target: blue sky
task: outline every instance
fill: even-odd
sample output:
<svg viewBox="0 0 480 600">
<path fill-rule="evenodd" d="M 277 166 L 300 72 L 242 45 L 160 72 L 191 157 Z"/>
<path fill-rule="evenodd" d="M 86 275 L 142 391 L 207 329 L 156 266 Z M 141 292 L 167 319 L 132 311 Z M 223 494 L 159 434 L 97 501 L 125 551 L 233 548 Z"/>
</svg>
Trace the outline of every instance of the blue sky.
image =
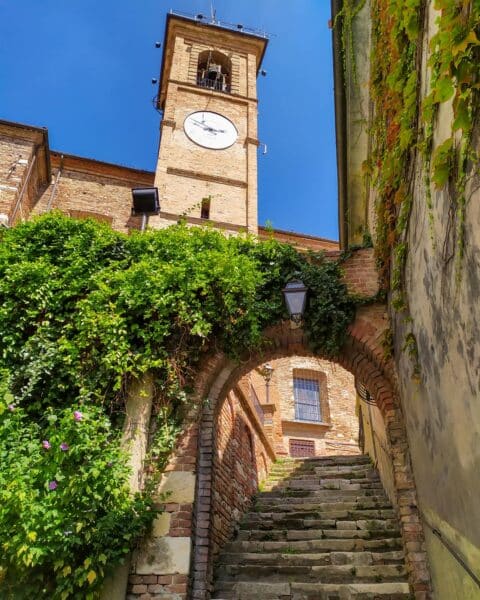
<svg viewBox="0 0 480 600">
<path fill-rule="evenodd" d="M 156 90 L 150 79 L 158 76 L 162 50 L 155 49 L 154 42 L 163 39 L 166 12 L 171 8 L 190 13 L 209 13 L 210 0 L 0 0 L 0 118 L 47 127 L 52 149 L 150 170 L 154 170 L 158 145 L 159 114 L 151 106 Z M 225 21 L 263 28 L 272 35 L 263 66 L 269 75 L 259 78 L 259 138 L 268 145 L 268 155 L 259 154 L 259 221 L 270 221 L 274 227 L 337 239 L 337 201 L 331 44 L 331 33 L 327 25 L 330 15 L 330 1 L 323 0 L 216 0 L 217 17 Z"/>
</svg>

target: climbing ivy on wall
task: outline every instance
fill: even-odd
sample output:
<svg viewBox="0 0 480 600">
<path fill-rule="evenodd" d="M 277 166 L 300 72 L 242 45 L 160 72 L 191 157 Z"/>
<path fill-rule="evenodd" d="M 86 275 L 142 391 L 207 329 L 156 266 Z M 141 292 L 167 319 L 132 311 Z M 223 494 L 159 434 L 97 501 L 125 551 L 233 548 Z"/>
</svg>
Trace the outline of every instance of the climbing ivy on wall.
<svg viewBox="0 0 480 600">
<path fill-rule="evenodd" d="M 480 84 L 478 67 L 480 43 L 477 36 L 480 24 L 480 3 L 467 0 L 434 0 L 433 5 L 437 12 L 436 32 L 430 41 L 428 52 L 429 90 L 425 98 L 421 98 L 419 74 L 421 70 L 424 13 L 429 4 L 423 0 L 391 1 L 373 0 L 371 5 L 372 33 L 371 87 L 375 116 L 372 127 L 373 148 L 372 160 L 365 166 L 373 176 L 373 183 L 378 194 L 377 209 L 378 228 L 376 249 L 385 287 L 391 287 L 393 307 L 400 310 L 405 308 L 402 276 L 408 250 L 404 234 L 408 224 L 412 198 L 413 162 L 419 152 L 423 163 L 427 207 L 432 221 L 432 185 L 439 190 L 449 185 L 452 202 L 452 209 L 456 222 L 457 252 L 457 273 L 460 269 L 463 254 L 464 232 L 465 192 L 468 168 L 477 161 L 471 146 L 473 128 L 478 117 Z M 453 116 L 450 136 L 433 150 L 433 138 L 439 106 L 452 101 Z M 393 257 L 392 273 L 389 266 Z"/>
<path fill-rule="evenodd" d="M 479 113 L 480 63 L 480 3 L 476 0 L 433 0 L 435 33 L 425 49 L 425 29 L 432 3 L 428 0 L 370 0 L 372 42 L 370 72 L 370 87 L 373 104 L 373 118 L 370 131 L 373 150 L 363 168 L 371 180 L 376 196 L 376 231 L 375 248 L 383 289 L 391 292 L 392 306 L 398 311 L 408 311 L 403 279 L 408 250 L 407 237 L 416 167 L 421 164 L 424 179 L 425 197 L 433 247 L 437 245 L 434 233 L 432 191 L 449 188 L 443 198 L 450 202 L 448 232 L 454 231 L 454 251 L 457 282 L 460 277 L 464 250 L 466 189 L 469 173 L 478 172 L 478 157 L 472 149 L 472 137 Z M 440 106 L 451 103 L 452 113 L 449 136 L 434 146 L 434 137 Z M 348 40 L 352 30 L 351 20 L 364 5 L 358 0 L 345 0 L 343 11 L 343 38 Z M 422 61 L 426 61 L 428 69 L 427 82 L 421 82 Z M 406 341 L 410 350 L 416 343 L 412 332 Z M 453 257 L 444 250 L 444 258 L 447 262 Z M 418 358 L 414 366 L 414 373 L 419 374 Z M 417 351 L 410 351 L 410 356 L 418 356 Z M 421 91 L 422 84 L 427 86 L 427 92 Z"/>
<path fill-rule="evenodd" d="M 211 351 L 220 349 L 235 357 L 262 344 L 262 330 L 286 317 L 281 288 L 293 277 L 301 277 L 310 290 L 310 302 L 304 325 L 313 347 L 330 357 L 338 353 L 355 310 L 355 300 L 348 296 L 338 263 L 326 261 L 321 254 L 306 256 L 274 241 L 258 242 L 248 237 L 225 237 L 215 230 L 175 226 L 164 230 L 126 236 L 92 221 L 77 221 L 58 214 L 51 214 L 0 233 L 0 547 L 0 584 L 7 598 L 97 598 L 104 575 L 130 551 L 152 520 L 151 489 L 135 496 L 129 495 L 126 457 L 119 446 L 126 391 L 131 381 L 151 372 L 156 386 L 157 437 L 151 444 L 159 466 L 174 444 L 188 400 L 188 394 L 198 362 Z"/>
<path fill-rule="evenodd" d="M 433 129 L 440 105 L 447 102 L 451 102 L 453 114 L 450 127 L 451 135 L 435 149 L 431 162 L 431 179 L 437 189 L 449 188 L 451 198 L 450 214 L 454 219 L 455 245 L 454 253 L 457 281 L 461 274 L 465 240 L 465 224 L 466 190 L 469 171 L 478 172 L 479 157 L 472 147 L 472 138 L 474 127 L 477 122 L 480 109 L 480 40 L 480 3 L 476 0 L 436 0 L 434 6 L 439 12 L 437 23 L 438 30 L 431 40 L 429 64 L 431 71 L 430 91 L 423 104 L 423 119 L 425 131 L 423 146 L 424 155 L 428 165 L 433 145 Z M 445 260 L 451 258 L 444 253 Z"/>
</svg>

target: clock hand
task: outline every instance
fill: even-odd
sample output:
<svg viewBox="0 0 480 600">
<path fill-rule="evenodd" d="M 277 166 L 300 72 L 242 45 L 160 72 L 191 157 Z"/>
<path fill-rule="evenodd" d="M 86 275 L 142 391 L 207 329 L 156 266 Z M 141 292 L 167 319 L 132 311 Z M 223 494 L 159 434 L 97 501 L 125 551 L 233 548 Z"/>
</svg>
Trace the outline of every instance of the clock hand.
<svg viewBox="0 0 480 600">
<path fill-rule="evenodd" d="M 216 130 L 213 128 L 207 125 L 206 123 L 197 121 L 194 119 L 192 119 L 192 122 L 198 126 L 202 127 L 205 131 L 213 133 L 222 132 L 223 134 L 224 130 Z"/>
</svg>

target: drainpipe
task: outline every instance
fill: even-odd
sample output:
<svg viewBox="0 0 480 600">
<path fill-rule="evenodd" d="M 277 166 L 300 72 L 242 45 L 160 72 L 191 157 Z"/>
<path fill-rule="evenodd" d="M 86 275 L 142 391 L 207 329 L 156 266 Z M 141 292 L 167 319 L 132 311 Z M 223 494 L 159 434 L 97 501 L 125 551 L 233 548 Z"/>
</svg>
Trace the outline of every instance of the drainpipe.
<svg viewBox="0 0 480 600">
<path fill-rule="evenodd" d="M 62 153 L 60 161 L 60 166 L 56 176 L 53 188 L 46 208 L 46 212 L 51 212 L 49 211 L 53 208 L 52 207 L 58 184 L 62 174 L 63 166 L 64 155 Z"/>
<path fill-rule="evenodd" d="M 32 159 L 29 166 L 27 173 L 16 203 L 13 211 L 11 217 L 10 221 L 13 227 L 16 215 L 21 205 L 22 200 L 28 185 L 35 162 L 36 162 L 38 146 L 36 146 L 34 150 Z"/>
<path fill-rule="evenodd" d="M 345 87 L 346 83 L 343 63 L 342 36 L 341 32 L 342 24 L 342 17 L 338 18 L 335 24 L 335 20 L 343 5 L 343 0 L 331 0 L 331 8 L 333 28 L 332 33 L 334 88 L 335 118 L 338 194 L 338 212 L 340 249 L 344 250 L 348 248 L 348 207 L 347 202 L 348 198 L 347 185 L 347 152 L 346 141 L 347 137 L 346 124 L 346 102 Z"/>
</svg>

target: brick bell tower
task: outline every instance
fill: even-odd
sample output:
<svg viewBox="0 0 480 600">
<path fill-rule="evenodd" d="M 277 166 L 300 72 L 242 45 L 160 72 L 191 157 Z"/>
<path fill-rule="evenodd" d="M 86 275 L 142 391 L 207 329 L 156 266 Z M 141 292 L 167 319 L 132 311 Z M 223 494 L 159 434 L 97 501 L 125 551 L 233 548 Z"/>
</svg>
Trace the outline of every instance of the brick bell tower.
<svg viewBox="0 0 480 600">
<path fill-rule="evenodd" d="M 157 106 L 163 111 L 158 161 L 155 182 L 160 194 L 161 214 L 150 218 L 150 226 L 159 228 L 171 225 L 183 214 L 190 223 L 197 224 L 208 220 L 218 227 L 231 232 L 244 230 L 257 233 L 257 155 L 259 143 L 257 132 L 257 77 L 267 45 L 267 38 L 255 33 L 246 33 L 246 28 L 221 24 L 213 19 L 210 23 L 201 15 L 191 18 L 169 13 L 167 18 L 162 67 Z"/>
</svg>

